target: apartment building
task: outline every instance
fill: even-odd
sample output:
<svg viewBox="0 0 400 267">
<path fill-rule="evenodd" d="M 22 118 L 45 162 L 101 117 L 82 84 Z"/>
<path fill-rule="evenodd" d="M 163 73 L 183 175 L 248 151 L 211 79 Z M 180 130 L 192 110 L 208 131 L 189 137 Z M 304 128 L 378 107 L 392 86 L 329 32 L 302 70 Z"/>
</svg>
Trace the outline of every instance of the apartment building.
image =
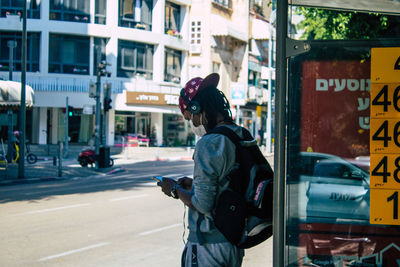
<svg viewBox="0 0 400 267">
<path fill-rule="evenodd" d="M 248 1 L 234 0 L 209 0 L 205 1 L 193 0 L 190 11 L 190 42 L 189 73 L 190 77 L 203 76 L 211 72 L 218 72 L 221 77 L 219 87 L 227 96 L 232 106 L 232 113 L 237 123 L 249 129 L 253 136 L 257 137 L 261 134 L 263 139 L 269 140 L 265 143 L 270 151 L 272 115 L 273 111 L 272 102 L 275 85 L 274 80 L 275 75 L 274 56 L 274 42 L 275 30 L 270 21 L 272 7 L 268 5 L 269 1 L 263 0 L 252 0 Z"/>
<path fill-rule="evenodd" d="M 27 137 L 34 143 L 45 144 L 65 140 L 65 109 L 67 96 L 69 105 L 73 107 L 73 113 L 69 120 L 69 134 L 71 143 L 87 143 L 94 131 L 94 117 L 93 108 L 95 100 L 89 97 L 90 84 L 96 82 L 96 67 L 101 60 L 106 60 L 110 65 L 106 69 L 111 73 L 109 77 L 102 77 L 102 83 L 111 83 L 112 93 L 112 109 L 107 115 L 107 144 L 112 145 L 116 136 L 128 133 L 133 133 L 152 136 L 156 145 L 184 138 L 186 125 L 180 118 L 177 105 L 179 93 L 183 81 L 187 80 L 187 58 L 189 47 L 187 40 L 189 20 L 188 14 L 190 1 L 186 0 L 161 1 L 145 0 L 120 0 L 116 1 L 96 0 L 31 0 L 28 11 L 27 30 L 28 34 L 27 83 L 35 89 L 35 107 L 27 112 Z M 21 35 L 22 23 L 20 16 L 22 12 L 21 1 L 1 1 L 0 36 L 1 43 L 0 78 L 8 80 L 9 49 L 6 41 L 17 40 L 17 47 L 14 52 L 14 80 L 20 81 L 21 59 Z"/>
<path fill-rule="evenodd" d="M 271 36 L 258 38 L 251 30 L 258 31 L 259 25 L 252 27 L 252 14 L 249 9 L 253 1 L 229 0 L 171 0 L 167 1 L 147 0 L 31 0 L 28 8 L 27 33 L 27 82 L 35 91 L 35 105 L 27 111 L 27 138 L 33 143 L 43 144 L 64 141 L 66 133 L 65 120 L 65 108 L 67 104 L 73 108 L 69 121 L 68 134 L 71 143 L 87 143 L 94 132 L 95 122 L 94 113 L 95 99 L 88 96 L 95 83 L 98 63 L 105 60 L 109 65 L 106 70 L 111 74 L 101 78 L 102 85 L 111 84 L 112 109 L 107 114 L 106 142 L 109 146 L 119 141 L 119 137 L 128 134 L 138 134 L 150 137 L 154 145 L 181 145 L 188 141 L 189 126 L 183 119 L 177 106 L 180 89 L 189 78 L 206 75 L 212 71 L 221 74 L 220 87 L 231 101 L 233 114 L 238 122 L 252 130 L 255 136 L 263 121 L 257 119 L 257 106 L 264 106 L 269 101 L 265 97 L 265 82 L 269 76 L 268 71 L 259 72 L 266 64 L 265 57 L 256 68 L 250 60 L 253 54 L 266 52 L 248 47 L 253 41 L 270 42 Z M 21 57 L 22 1 L 1 1 L 0 10 L 0 78 L 8 81 L 9 59 L 9 49 L 7 42 L 14 39 L 18 44 L 14 51 L 14 69 L 13 80 L 20 81 Z M 6 135 L 5 108 L 0 108 L 0 123 L 2 139 Z M 253 77 L 259 77 L 255 85 Z"/>
</svg>

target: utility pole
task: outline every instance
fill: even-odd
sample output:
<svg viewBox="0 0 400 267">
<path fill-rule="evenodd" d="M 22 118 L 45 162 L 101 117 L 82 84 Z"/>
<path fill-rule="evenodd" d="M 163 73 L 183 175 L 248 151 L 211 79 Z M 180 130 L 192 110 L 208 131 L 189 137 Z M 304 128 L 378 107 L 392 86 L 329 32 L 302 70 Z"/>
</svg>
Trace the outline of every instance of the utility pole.
<svg viewBox="0 0 400 267">
<path fill-rule="evenodd" d="M 68 153 L 69 135 L 69 111 L 70 113 L 69 106 L 69 99 L 67 95 L 66 100 L 66 104 L 65 121 L 65 141 L 63 157 L 66 158 L 68 157 Z"/>
<path fill-rule="evenodd" d="M 108 110 L 112 108 L 111 107 L 110 103 L 112 102 L 111 97 L 111 83 L 105 83 L 103 87 L 103 138 L 102 142 L 104 146 L 107 146 L 106 133 L 107 135 L 107 123 L 108 119 L 107 118 Z"/>
<path fill-rule="evenodd" d="M 101 132 L 100 133 L 101 113 L 101 106 L 100 102 L 101 92 L 101 77 L 106 76 L 108 77 L 112 74 L 106 70 L 106 67 L 111 65 L 104 61 L 102 61 L 98 63 L 97 70 L 96 93 L 96 102 L 95 131 L 95 149 L 96 157 L 99 157 L 100 151 L 100 146 L 101 142 L 100 138 Z M 96 169 L 100 168 L 99 167 L 98 164 L 98 160 L 96 160 Z"/>
<path fill-rule="evenodd" d="M 98 160 L 100 144 L 100 122 L 101 108 L 100 104 L 101 84 L 101 77 L 100 62 L 97 67 L 97 71 L 96 92 L 96 96 L 95 94 L 96 101 L 95 122 L 95 155 L 96 157 L 95 166 L 97 170 L 99 167 Z"/>
<path fill-rule="evenodd" d="M 19 179 L 23 179 L 25 176 L 25 170 L 24 166 L 25 162 L 25 140 L 26 124 L 25 126 L 26 120 L 26 100 L 25 102 L 26 96 L 26 64 L 27 42 L 27 31 L 26 27 L 27 19 L 27 0 L 24 0 L 23 13 L 22 46 L 21 71 L 21 90 L 20 113 L 20 123 L 19 127 L 20 133 L 20 151 L 19 149 L 20 157 L 18 167 L 18 175 Z"/>
<path fill-rule="evenodd" d="M 13 141 L 12 143 L 13 135 L 13 112 L 10 108 L 7 113 L 8 119 L 8 142 L 7 161 L 11 163 L 12 161 Z M 16 41 L 12 40 L 7 41 L 7 45 L 9 49 L 9 80 L 12 81 L 13 79 L 13 64 L 14 49 L 17 45 Z"/>
</svg>

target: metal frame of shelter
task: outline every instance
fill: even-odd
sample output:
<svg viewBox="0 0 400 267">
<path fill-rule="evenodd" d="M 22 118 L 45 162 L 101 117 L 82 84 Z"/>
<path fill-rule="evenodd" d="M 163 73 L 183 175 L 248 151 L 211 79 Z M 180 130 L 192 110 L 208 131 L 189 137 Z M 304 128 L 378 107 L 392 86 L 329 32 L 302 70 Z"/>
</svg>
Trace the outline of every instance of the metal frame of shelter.
<svg viewBox="0 0 400 267">
<path fill-rule="evenodd" d="M 277 0 L 277 10 L 276 53 L 276 88 L 275 104 L 276 108 L 275 121 L 275 127 L 274 168 L 275 172 L 274 191 L 274 216 L 273 223 L 274 227 L 273 234 L 273 266 L 285 266 L 285 249 L 286 245 L 285 240 L 286 233 L 285 229 L 286 193 L 286 144 L 287 132 L 286 125 L 287 111 L 288 59 L 293 56 L 297 55 L 310 50 L 310 44 L 304 41 L 300 41 L 289 38 L 288 33 L 288 6 L 302 6 L 329 9 L 352 11 L 369 12 L 385 14 L 400 15 L 400 1 L 382 0 L 371 1 L 369 0 L 332 0 L 328 1 L 318 0 L 289 0 L 289 2 L 284 0 Z"/>
</svg>

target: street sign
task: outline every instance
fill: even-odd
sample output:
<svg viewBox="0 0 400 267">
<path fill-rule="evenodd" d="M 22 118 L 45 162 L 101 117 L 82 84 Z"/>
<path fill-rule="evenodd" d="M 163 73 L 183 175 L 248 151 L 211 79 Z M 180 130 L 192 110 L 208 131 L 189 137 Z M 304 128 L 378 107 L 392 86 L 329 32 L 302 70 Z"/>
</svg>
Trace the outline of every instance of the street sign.
<svg viewBox="0 0 400 267">
<path fill-rule="evenodd" d="M 370 191 L 370 224 L 400 225 L 398 200 L 400 189 L 400 47 L 393 47 L 389 48 L 371 48 L 371 82 L 370 127 Z"/>
<path fill-rule="evenodd" d="M 394 83 L 399 82 L 400 76 L 400 47 L 393 47 L 389 48 L 371 48 L 371 59 L 372 57 L 371 66 L 371 83 Z"/>
<path fill-rule="evenodd" d="M 400 154 L 400 119 L 378 119 L 372 118 L 370 124 L 370 153 L 395 153 Z"/>
<path fill-rule="evenodd" d="M 400 225 L 399 212 L 399 196 L 400 190 L 371 189 L 370 194 L 371 203 L 370 204 L 370 223 L 373 224 L 398 225 Z"/>
<path fill-rule="evenodd" d="M 371 171 L 370 182 L 370 188 L 383 189 L 400 189 L 400 154 L 386 154 L 382 155 L 378 154 L 372 154 L 370 160 Z"/>
<path fill-rule="evenodd" d="M 400 118 L 400 83 L 373 83 L 371 86 L 371 117 L 378 118 Z"/>
</svg>

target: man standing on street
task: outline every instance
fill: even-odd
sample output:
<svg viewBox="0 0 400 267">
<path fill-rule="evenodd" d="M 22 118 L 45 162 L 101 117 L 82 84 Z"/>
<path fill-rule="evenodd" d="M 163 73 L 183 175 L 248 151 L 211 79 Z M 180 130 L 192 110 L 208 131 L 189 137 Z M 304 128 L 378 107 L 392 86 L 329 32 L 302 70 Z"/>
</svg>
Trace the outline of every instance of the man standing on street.
<svg viewBox="0 0 400 267">
<path fill-rule="evenodd" d="M 227 175 L 232 169 L 235 162 L 235 146 L 226 136 L 219 134 L 212 134 L 204 135 L 216 127 L 223 126 L 231 129 L 242 138 L 242 129 L 233 122 L 229 103 L 225 96 L 217 87 L 219 80 L 219 74 L 213 73 L 203 79 L 198 77 L 190 80 L 181 91 L 179 102 L 179 106 L 185 119 L 190 121 L 193 132 L 201 138 L 197 143 L 194 154 L 194 167 L 193 180 L 186 177 L 179 179 L 177 183 L 174 179 L 165 178 L 157 184 L 162 187 L 162 191 L 167 195 L 180 200 L 189 208 L 188 224 L 189 232 L 188 240 L 182 255 L 182 266 L 188 267 L 193 266 L 224 266 L 237 267 L 241 266 L 244 254 L 243 250 L 230 243 L 214 225 L 212 214 L 219 195 L 228 185 Z"/>
</svg>

